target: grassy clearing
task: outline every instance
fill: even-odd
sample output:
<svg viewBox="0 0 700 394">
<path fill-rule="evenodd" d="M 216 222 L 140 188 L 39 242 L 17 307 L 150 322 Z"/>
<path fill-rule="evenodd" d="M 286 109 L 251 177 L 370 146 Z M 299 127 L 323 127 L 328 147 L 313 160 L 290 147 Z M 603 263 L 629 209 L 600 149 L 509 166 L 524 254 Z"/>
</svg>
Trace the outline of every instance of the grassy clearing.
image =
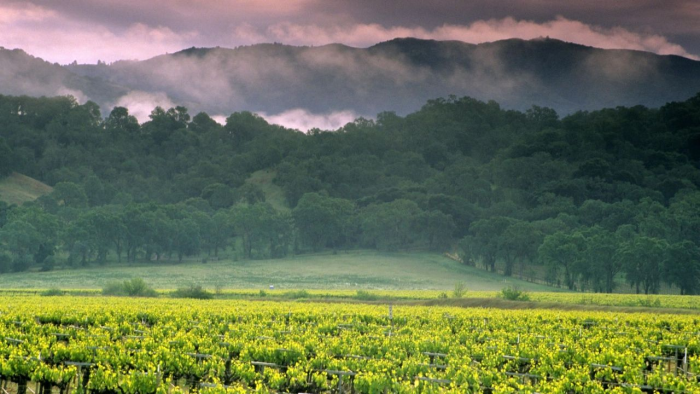
<svg viewBox="0 0 700 394">
<path fill-rule="evenodd" d="M 265 196 L 267 202 L 271 204 L 276 209 L 280 211 L 290 211 L 290 209 L 285 198 L 283 189 L 273 183 L 273 179 L 276 177 L 276 172 L 267 170 L 261 170 L 254 173 L 244 182 L 256 185 L 261 189 Z"/>
<path fill-rule="evenodd" d="M 51 187 L 32 178 L 17 173 L 13 173 L 7 177 L 0 180 L 0 200 L 10 204 L 20 205 L 25 202 L 35 200 L 41 196 L 49 193 L 53 190 Z"/>
<path fill-rule="evenodd" d="M 502 276 L 466 266 L 438 254 L 422 253 L 381 253 L 373 251 L 354 251 L 335 254 L 329 253 L 297 256 L 278 260 L 239 261 L 224 260 L 206 263 L 190 262 L 179 264 L 149 264 L 96 267 L 61 271 L 16 273 L 0 275 L 0 288 L 25 289 L 29 288 L 38 289 L 58 288 L 65 289 L 87 289 L 102 288 L 107 282 L 122 281 L 136 277 L 142 278 L 151 286 L 157 289 L 174 289 L 195 284 L 208 289 L 267 289 L 272 284 L 277 289 L 365 289 L 410 290 L 425 289 L 440 290 L 450 293 L 457 282 L 464 282 L 467 291 L 498 291 L 507 286 L 515 286 L 528 291 L 553 291 L 553 288 Z"/>
</svg>

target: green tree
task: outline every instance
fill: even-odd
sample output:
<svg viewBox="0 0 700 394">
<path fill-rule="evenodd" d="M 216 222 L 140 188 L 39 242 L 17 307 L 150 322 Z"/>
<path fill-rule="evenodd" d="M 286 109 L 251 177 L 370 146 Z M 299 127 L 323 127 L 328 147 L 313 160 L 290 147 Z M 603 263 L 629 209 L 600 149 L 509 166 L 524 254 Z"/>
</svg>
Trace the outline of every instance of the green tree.
<svg viewBox="0 0 700 394">
<path fill-rule="evenodd" d="M 42 241 L 42 235 L 33 225 L 23 220 L 14 220 L 2 228 L 1 232 L 2 236 L 2 241 L 6 249 L 8 250 L 18 257 L 24 258 L 34 254 L 37 250 Z"/>
<path fill-rule="evenodd" d="M 422 212 L 417 216 L 415 225 L 416 231 L 422 235 L 427 241 L 430 250 L 445 250 L 453 243 L 456 226 L 451 216 L 437 210 L 427 211 Z"/>
<path fill-rule="evenodd" d="M 515 223 L 515 219 L 500 216 L 496 216 L 488 219 L 483 219 L 476 221 L 470 226 L 471 240 L 471 248 L 473 255 L 480 259 L 483 265 L 492 272 L 496 272 L 496 262 L 498 258 L 503 252 L 501 248 L 503 234 L 508 227 Z"/>
<path fill-rule="evenodd" d="M 191 256 L 196 254 L 199 252 L 200 244 L 200 229 L 196 221 L 190 218 L 187 218 L 179 220 L 175 220 L 173 224 L 174 228 L 173 245 L 178 257 L 178 262 L 182 262 L 184 256 Z"/>
<path fill-rule="evenodd" d="M 87 207 L 88 199 L 82 187 L 72 182 L 60 182 L 55 186 L 52 193 L 54 198 L 61 204 L 67 207 L 78 208 Z"/>
<path fill-rule="evenodd" d="M 231 217 L 236 234 L 241 237 L 243 248 L 243 255 L 244 259 L 257 258 L 277 258 L 285 256 L 293 243 L 293 220 L 290 214 L 277 212 L 269 203 L 259 203 L 251 205 L 238 205 L 233 207 L 231 211 Z"/>
<path fill-rule="evenodd" d="M 577 266 L 581 258 L 581 250 L 583 241 L 583 237 L 579 234 L 567 234 L 560 231 L 545 237 L 543 242 L 538 249 L 538 257 L 544 265 L 546 269 L 546 277 L 548 282 L 554 284 L 559 282 L 559 276 L 563 274 L 564 284 L 569 290 L 576 290 L 576 282 Z"/>
<path fill-rule="evenodd" d="M 83 189 L 87 198 L 89 206 L 94 207 L 106 204 L 110 201 L 113 196 L 103 183 L 98 177 L 93 175 L 88 177 L 85 181 L 83 185 Z"/>
<path fill-rule="evenodd" d="M 619 260 L 615 258 L 615 254 L 619 246 L 620 242 L 617 235 L 606 230 L 598 226 L 596 226 L 584 232 L 584 249 L 581 262 L 583 266 L 580 272 L 584 275 L 584 280 L 590 282 L 594 291 L 612 293 L 616 286 L 615 277 L 622 270 L 622 266 Z"/>
<path fill-rule="evenodd" d="M 416 236 L 415 227 L 416 222 L 422 211 L 415 202 L 403 199 L 399 199 L 389 203 L 379 204 L 373 204 L 363 209 L 360 215 L 360 222 L 364 243 L 382 250 L 395 251 L 408 246 L 413 242 Z"/>
<path fill-rule="evenodd" d="M 10 147 L 2 137 L 0 137 L 0 177 L 8 175 L 12 172 L 13 168 L 12 151 Z"/>
<path fill-rule="evenodd" d="M 669 284 L 677 286 L 680 290 L 681 295 L 700 294 L 700 248 L 694 243 L 690 241 L 683 241 L 669 245 L 668 256 L 664 269 L 665 271 L 664 276 Z"/>
<path fill-rule="evenodd" d="M 214 209 L 230 208 L 235 203 L 236 195 L 233 189 L 227 185 L 220 183 L 215 183 L 206 186 L 202 191 L 201 197 L 209 202 L 210 206 Z"/>
<path fill-rule="evenodd" d="M 665 240 L 643 236 L 638 236 L 633 239 L 621 244 L 616 256 L 622 266 L 629 284 L 635 287 L 637 293 L 640 293 L 640 286 L 645 294 L 657 293 L 664 273 L 664 263 L 667 259 L 668 248 L 668 244 Z"/>
<path fill-rule="evenodd" d="M 545 235 L 534 226 L 527 222 L 523 221 L 515 221 L 507 227 L 499 238 L 501 254 L 504 258 L 505 263 L 504 275 L 508 276 L 512 275 L 515 263 L 519 261 L 519 276 L 523 278 L 525 266 L 527 262 L 533 262 L 536 257 L 538 248 Z"/>
<path fill-rule="evenodd" d="M 226 248 L 233 233 L 233 223 L 230 214 L 226 211 L 220 210 L 213 215 L 210 222 L 209 231 L 209 245 L 213 248 L 215 257 L 218 257 L 219 250 Z"/>
<path fill-rule="evenodd" d="M 326 247 L 338 247 L 346 240 L 346 236 L 354 210 L 354 204 L 348 200 L 330 197 L 317 193 L 307 193 L 302 196 L 292 213 L 297 228 L 302 241 L 316 251 Z"/>
<path fill-rule="evenodd" d="M 189 125 L 190 130 L 196 133 L 203 134 L 207 133 L 211 131 L 215 131 L 223 127 L 220 125 L 207 114 L 202 111 L 193 117 L 192 121 Z"/>
<path fill-rule="evenodd" d="M 41 264 L 47 257 L 53 255 L 58 244 L 59 232 L 59 222 L 57 217 L 51 214 L 45 212 L 36 206 L 25 206 L 11 210 L 7 219 L 9 224 L 4 227 L 6 228 L 14 222 L 23 222 L 27 224 L 38 233 L 37 238 L 34 238 L 33 231 L 23 233 L 26 235 L 31 233 L 34 240 L 31 248 L 31 252 L 25 253 L 20 253 L 22 260 L 27 260 L 31 256 L 37 264 Z"/>
<path fill-rule="evenodd" d="M 105 121 L 105 129 L 112 137 L 125 139 L 124 138 L 134 137 L 140 130 L 140 126 L 137 119 L 134 116 L 130 115 L 128 109 L 124 107 L 114 107 Z"/>
</svg>

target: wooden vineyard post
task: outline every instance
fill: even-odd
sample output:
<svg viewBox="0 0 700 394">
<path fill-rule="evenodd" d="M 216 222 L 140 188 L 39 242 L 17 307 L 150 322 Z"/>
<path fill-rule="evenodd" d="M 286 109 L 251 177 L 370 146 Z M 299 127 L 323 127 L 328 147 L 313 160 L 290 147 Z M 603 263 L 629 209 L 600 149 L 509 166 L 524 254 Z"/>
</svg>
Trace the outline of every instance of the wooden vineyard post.
<svg viewBox="0 0 700 394">
<path fill-rule="evenodd" d="M 389 306 L 388 313 L 388 317 L 390 321 L 390 326 L 389 335 L 388 335 L 391 340 L 392 333 L 394 329 L 393 312 L 393 304 L 390 303 Z"/>
<path fill-rule="evenodd" d="M 76 366 L 78 370 L 76 375 L 77 383 L 76 383 L 80 389 L 78 392 L 80 393 L 84 393 L 90 376 L 90 372 L 89 368 L 93 366 L 93 363 L 81 362 L 75 362 L 67 361 L 63 363 L 68 366 Z M 83 368 L 87 368 L 85 372 L 83 372 Z"/>
<path fill-rule="evenodd" d="M 324 370 L 327 374 L 334 375 L 338 376 L 338 394 L 342 394 L 344 393 L 343 384 L 343 377 L 345 376 L 349 376 L 350 378 L 354 377 L 357 373 L 350 371 L 344 371 L 328 370 Z M 351 385 L 351 392 L 354 392 L 354 390 Z"/>
</svg>

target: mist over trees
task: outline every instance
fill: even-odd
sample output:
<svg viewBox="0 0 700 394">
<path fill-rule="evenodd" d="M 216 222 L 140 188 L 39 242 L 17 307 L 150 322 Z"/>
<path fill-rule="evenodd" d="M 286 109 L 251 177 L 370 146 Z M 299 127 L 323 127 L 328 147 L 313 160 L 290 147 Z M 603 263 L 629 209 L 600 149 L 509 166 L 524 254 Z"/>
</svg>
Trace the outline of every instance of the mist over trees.
<svg viewBox="0 0 700 394">
<path fill-rule="evenodd" d="M 149 121 L 141 124 L 124 108 L 116 106 L 104 120 L 97 105 L 91 102 L 81 105 L 70 97 L 38 98 L 0 96 L 0 178 L 15 171 L 53 185 L 53 192 L 21 207 L 0 203 L 0 272 L 146 261 L 179 261 L 193 257 L 205 261 L 222 255 L 248 259 L 265 259 L 318 251 L 369 248 L 386 251 L 427 250 L 458 253 L 463 263 L 511 276 L 535 279 L 574 290 L 613 292 L 624 282 L 635 291 L 654 294 L 666 286 L 683 294 L 700 294 L 700 98 L 700 94 L 687 101 L 670 103 L 658 109 L 634 107 L 575 113 L 560 119 L 554 110 L 535 106 L 524 112 L 504 110 L 496 103 L 453 97 L 428 101 L 419 111 L 402 117 L 390 112 L 380 113 L 375 120 L 359 119 L 335 131 L 313 130 L 307 134 L 270 124 L 251 112 L 232 113 L 222 126 L 205 113 L 190 115 L 185 107 L 154 108 Z M 248 180 L 259 170 L 274 174 L 274 185 L 283 192 L 283 202 L 271 201 L 261 186 Z"/>
</svg>

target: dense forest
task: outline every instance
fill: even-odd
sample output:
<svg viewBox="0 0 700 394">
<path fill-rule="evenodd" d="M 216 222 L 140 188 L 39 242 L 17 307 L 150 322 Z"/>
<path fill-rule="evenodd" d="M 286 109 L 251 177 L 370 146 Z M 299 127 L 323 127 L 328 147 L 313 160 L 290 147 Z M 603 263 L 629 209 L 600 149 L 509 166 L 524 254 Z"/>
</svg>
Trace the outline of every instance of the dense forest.
<svg viewBox="0 0 700 394">
<path fill-rule="evenodd" d="M 385 251 L 428 250 L 457 253 L 464 263 L 511 276 L 535 279 L 575 290 L 614 292 L 622 280 L 638 292 L 657 293 L 663 284 L 685 295 L 700 292 L 700 94 L 686 101 L 670 103 L 658 109 L 636 107 L 574 113 L 561 119 L 553 109 L 535 107 L 523 112 L 502 109 L 497 103 L 452 97 L 428 101 L 420 110 L 404 117 L 388 112 L 378 114 L 375 120 L 359 119 L 335 131 L 312 130 L 307 134 L 268 124 L 263 118 L 248 112 L 233 113 L 222 126 L 204 112 L 191 116 L 185 107 L 154 108 L 149 121 L 141 124 L 124 108 L 116 106 L 104 120 L 99 107 L 90 101 L 80 106 L 72 97 L 38 98 L 0 96 L 0 178 L 16 171 L 53 186 L 53 191 L 34 202 L 12 207 L 0 201 L 0 272 L 144 261 L 178 261 L 195 255 L 202 262 L 233 251 L 242 259 L 265 259 L 324 250 L 371 248 Z M 261 169 L 274 174 L 274 184 L 284 191 L 285 206 L 272 205 L 259 185 L 245 181 Z"/>
</svg>

